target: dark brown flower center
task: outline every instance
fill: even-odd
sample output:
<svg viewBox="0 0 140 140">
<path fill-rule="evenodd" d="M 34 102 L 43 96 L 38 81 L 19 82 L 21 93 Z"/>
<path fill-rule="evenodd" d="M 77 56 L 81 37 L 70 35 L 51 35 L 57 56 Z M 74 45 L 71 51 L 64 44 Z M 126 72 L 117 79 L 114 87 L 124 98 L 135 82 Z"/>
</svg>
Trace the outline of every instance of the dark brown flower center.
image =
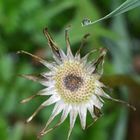
<svg viewBox="0 0 140 140">
<path fill-rule="evenodd" d="M 83 83 L 83 79 L 82 78 L 72 74 L 67 75 L 64 79 L 64 84 L 66 88 L 72 92 L 77 91 L 75 90 L 79 90 L 78 89 Z"/>
</svg>

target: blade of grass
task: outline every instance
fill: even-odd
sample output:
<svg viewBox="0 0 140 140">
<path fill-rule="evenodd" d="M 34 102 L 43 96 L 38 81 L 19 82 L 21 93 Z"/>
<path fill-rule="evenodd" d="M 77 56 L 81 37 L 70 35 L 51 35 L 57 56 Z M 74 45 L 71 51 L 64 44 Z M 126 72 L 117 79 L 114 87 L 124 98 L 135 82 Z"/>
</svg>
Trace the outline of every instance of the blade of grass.
<svg viewBox="0 0 140 140">
<path fill-rule="evenodd" d="M 139 6 L 140 6 L 140 0 L 127 0 L 118 7 L 110 13 L 107 15 L 99 19 L 92 22 L 91 20 L 86 18 L 84 20 L 83 18 L 82 25 L 82 26 L 86 26 L 97 23 L 98 22 L 99 22 L 112 17 L 115 16 L 119 15 L 126 12 Z"/>
</svg>

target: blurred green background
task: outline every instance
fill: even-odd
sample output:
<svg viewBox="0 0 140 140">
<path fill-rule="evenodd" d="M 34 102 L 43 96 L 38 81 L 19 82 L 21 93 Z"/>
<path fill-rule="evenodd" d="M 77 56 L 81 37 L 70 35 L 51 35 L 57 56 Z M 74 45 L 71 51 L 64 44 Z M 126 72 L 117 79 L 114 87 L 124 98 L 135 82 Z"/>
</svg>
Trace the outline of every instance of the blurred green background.
<svg viewBox="0 0 140 140">
<path fill-rule="evenodd" d="M 19 74 L 28 74 L 46 71 L 47 70 L 33 59 L 24 55 L 20 56 L 15 53 L 19 50 L 24 50 L 50 60 L 52 59 L 50 50 L 42 31 L 44 27 L 48 27 L 54 38 L 61 48 L 65 49 L 64 30 L 66 26 L 70 24 L 72 27 L 70 30 L 70 39 L 73 52 L 77 50 L 80 44 L 82 36 L 87 33 L 91 34 L 87 41 L 86 45 L 82 51 L 82 56 L 94 48 L 105 47 L 109 49 L 104 66 L 104 76 L 103 80 L 105 84 L 113 88 L 113 92 L 109 94 L 116 98 L 124 100 L 136 106 L 137 110 L 135 112 L 124 106 L 110 101 L 106 101 L 103 111 L 104 115 L 93 126 L 82 132 L 78 118 L 70 139 L 75 140 L 139 140 L 140 138 L 140 8 L 134 9 L 120 16 L 115 17 L 94 25 L 83 27 L 81 26 L 81 22 L 84 17 L 88 17 L 92 20 L 96 20 L 110 12 L 123 2 L 125 0 L 53 0 L 0 0 L 0 140 L 36 140 L 36 135 L 45 124 L 51 112 L 53 106 L 48 107 L 40 112 L 31 123 L 25 125 L 25 121 L 45 98 L 43 97 L 39 97 L 26 104 L 20 104 L 21 100 L 33 94 L 44 87 L 31 81 L 18 77 Z M 42 138 L 42 140 L 64 140 L 66 139 L 69 127 L 69 117 L 61 126 Z M 91 121 L 90 115 L 88 117 L 87 121 Z"/>
</svg>

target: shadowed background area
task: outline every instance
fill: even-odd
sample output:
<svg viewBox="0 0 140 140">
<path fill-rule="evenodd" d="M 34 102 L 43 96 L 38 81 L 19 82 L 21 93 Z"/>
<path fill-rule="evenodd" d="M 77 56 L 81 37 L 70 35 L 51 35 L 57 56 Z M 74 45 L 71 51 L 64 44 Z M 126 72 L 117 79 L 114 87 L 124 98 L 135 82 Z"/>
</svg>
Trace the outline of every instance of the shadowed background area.
<svg viewBox="0 0 140 140">
<path fill-rule="evenodd" d="M 43 28 L 48 27 L 54 39 L 61 48 L 65 50 L 66 48 L 64 37 L 64 30 L 66 26 L 71 25 L 70 33 L 70 40 L 73 52 L 75 53 L 79 46 L 82 38 L 86 33 L 90 33 L 90 34 L 84 47 L 81 52 L 83 56 L 94 48 L 104 47 L 108 49 L 108 53 L 105 60 L 104 69 L 104 75 L 102 80 L 105 84 L 113 89 L 113 91 L 108 90 L 107 93 L 112 96 L 126 101 L 134 105 L 138 109 L 134 111 L 122 105 L 106 100 L 105 104 L 102 110 L 104 114 L 93 126 L 82 132 L 78 117 L 70 139 L 75 140 L 84 140 L 88 138 L 88 140 L 139 140 L 140 136 L 140 8 L 137 8 L 122 15 L 109 19 L 97 24 L 84 27 L 81 26 L 81 22 L 83 18 L 87 17 L 92 20 L 98 19 L 104 16 L 110 12 L 123 2 L 124 0 L 61 0 L 4 0 L 0 0 L 0 140 L 36 140 L 36 135 L 45 124 L 50 116 L 53 106 L 47 107 L 39 113 L 31 123 L 25 124 L 26 120 L 47 97 L 38 97 L 34 99 L 26 104 L 20 104 L 21 100 L 36 93 L 43 87 L 39 84 L 19 77 L 20 74 L 37 74 L 48 70 L 38 63 L 33 59 L 25 55 L 17 55 L 16 52 L 20 50 L 24 50 L 39 56 L 48 60 L 52 60 L 52 54 L 43 33 Z M 68 119 L 58 128 L 43 137 L 42 140 L 64 140 L 66 139 L 69 127 L 69 117 Z M 92 121 L 90 115 L 88 115 L 87 120 L 88 124 Z M 91 55 L 89 59 L 91 60 L 97 57 Z"/>
</svg>

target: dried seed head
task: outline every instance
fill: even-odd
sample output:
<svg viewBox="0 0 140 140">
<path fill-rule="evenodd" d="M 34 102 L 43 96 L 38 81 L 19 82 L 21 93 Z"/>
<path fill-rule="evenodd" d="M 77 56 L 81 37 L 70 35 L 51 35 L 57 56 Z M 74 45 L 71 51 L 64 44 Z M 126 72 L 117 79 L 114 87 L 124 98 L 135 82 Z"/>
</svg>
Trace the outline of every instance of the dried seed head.
<svg viewBox="0 0 140 140">
<path fill-rule="evenodd" d="M 99 49 L 100 54 L 98 58 L 89 63 L 87 59 L 89 55 L 97 50 L 92 51 L 81 58 L 80 55 L 80 51 L 83 46 L 83 43 L 78 50 L 75 56 L 73 55 L 71 50 L 70 45 L 68 34 L 68 28 L 65 32 L 65 36 L 67 48 L 67 52 L 66 54 L 60 49 L 57 46 L 48 32 L 47 27 L 44 32 L 48 40 L 48 43 L 53 52 L 54 62 L 51 63 L 46 61 L 39 57 L 24 51 L 20 51 L 19 53 L 23 53 L 28 55 L 34 58 L 47 67 L 50 71 L 44 73 L 40 75 L 44 77 L 38 77 L 35 75 L 22 75 L 23 77 L 40 83 L 46 87 L 35 95 L 31 96 L 28 98 L 22 101 L 22 103 L 27 102 L 36 97 L 40 95 L 45 96 L 51 96 L 49 99 L 42 103 L 34 113 L 28 118 L 27 122 L 30 122 L 36 115 L 39 111 L 47 106 L 55 103 L 55 105 L 51 115 L 44 129 L 40 132 L 39 137 L 44 135 L 60 125 L 67 117 L 70 113 L 70 127 L 67 139 L 68 140 L 74 126 L 78 114 L 79 115 L 82 128 L 85 129 L 86 125 L 86 121 L 87 111 L 89 111 L 92 117 L 96 121 L 101 115 L 101 109 L 103 105 L 103 101 L 102 97 L 104 97 L 112 100 L 118 102 L 125 104 L 130 107 L 134 109 L 131 105 L 127 104 L 123 101 L 118 100 L 113 98 L 106 94 L 103 90 L 104 85 L 99 80 L 103 73 L 103 66 L 104 60 L 106 53 L 106 49 Z M 62 115 L 60 121 L 53 127 L 48 129 L 48 127 L 53 120 L 57 115 L 61 113 L 62 111 Z M 85 19 L 82 24 L 89 24 L 91 20 Z"/>
</svg>

